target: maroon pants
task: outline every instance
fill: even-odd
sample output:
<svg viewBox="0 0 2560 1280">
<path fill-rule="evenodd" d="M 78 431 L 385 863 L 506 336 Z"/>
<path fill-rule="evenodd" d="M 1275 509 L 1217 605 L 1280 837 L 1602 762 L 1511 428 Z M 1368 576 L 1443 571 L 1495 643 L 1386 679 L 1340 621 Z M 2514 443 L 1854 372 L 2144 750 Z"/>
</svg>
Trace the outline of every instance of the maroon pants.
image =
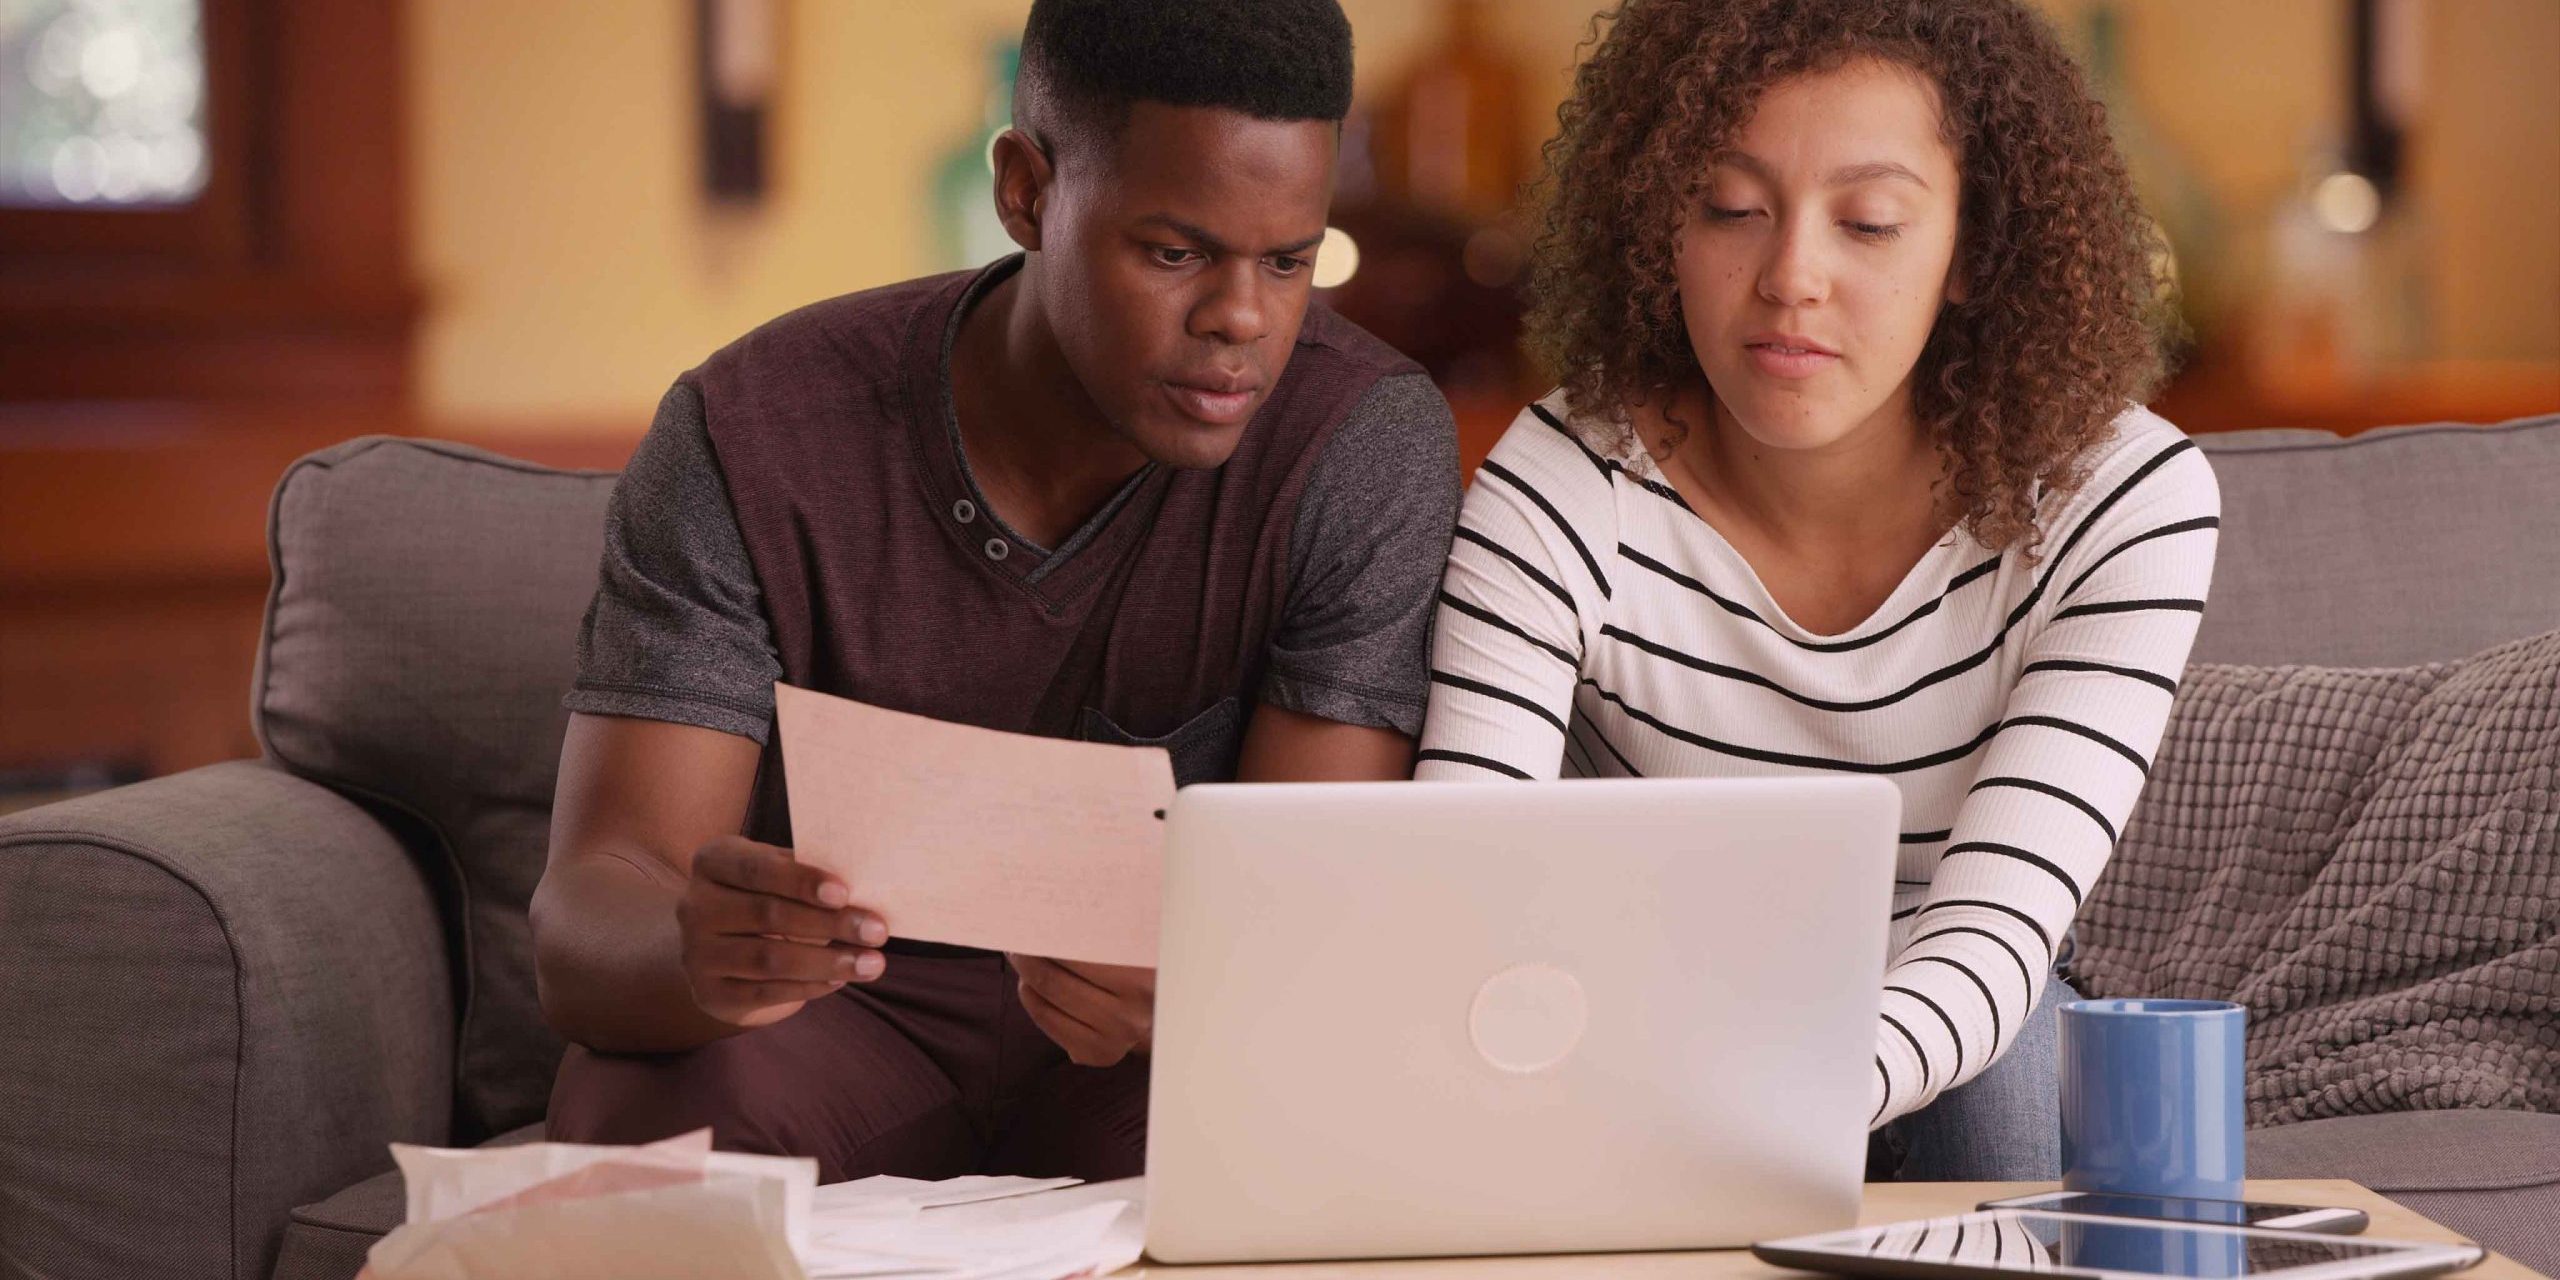
<svg viewBox="0 0 2560 1280">
<path fill-rule="evenodd" d="M 814 1001 L 784 1021 L 677 1054 L 620 1056 L 570 1047 L 557 1076 L 549 1107 L 548 1137 L 559 1142 L 648 1143 L 708 1125 L 718 1149 L 816 1158 L 822 1183 L 883 1174 L 935 1179 L 978 1173 L 1113 1179 L 1143 1172 L 1148 1071 L 1142 1055 L 1105 1069 L 1076 1066 L 1031 1022 L 1018 1003 L 1015 974 L 999 954 L 941 949 L 919 955 L 894 944 L 883 977 Z"/>
</svg>

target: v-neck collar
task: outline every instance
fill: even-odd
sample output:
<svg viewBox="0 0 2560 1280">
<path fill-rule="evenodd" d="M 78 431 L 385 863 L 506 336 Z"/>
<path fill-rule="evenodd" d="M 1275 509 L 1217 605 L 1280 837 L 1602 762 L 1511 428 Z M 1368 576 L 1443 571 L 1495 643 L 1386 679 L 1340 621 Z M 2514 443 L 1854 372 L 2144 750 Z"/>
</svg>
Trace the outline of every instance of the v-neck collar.
<svg viewBox="0 0 2560 1280">
<path fill-rule="evenodd" d="M 969 463 L 957 416 L 951 358 L 962 323 L 995 288 L 1021 268 L 1026 257 L 1018 252 L 988 264 L 929 314 L 910 337 L 908 356 L 910 393 L 907 417 L 915 435 L 927 496 L 942 524 L 956 528 L 966 549 L 988 568 L 1045 597 L 1064 597 L 1097 580 L 1105 557 L 1091 553 L 1126 536 L 1126 526 L 1114 526 L 1116 518 L 1164 469 L 1150 460 L 1120 486 L 1113 496 L 1054 548 L 1043 547 L 1004 522 L 989 503 Z"/>
</svg>

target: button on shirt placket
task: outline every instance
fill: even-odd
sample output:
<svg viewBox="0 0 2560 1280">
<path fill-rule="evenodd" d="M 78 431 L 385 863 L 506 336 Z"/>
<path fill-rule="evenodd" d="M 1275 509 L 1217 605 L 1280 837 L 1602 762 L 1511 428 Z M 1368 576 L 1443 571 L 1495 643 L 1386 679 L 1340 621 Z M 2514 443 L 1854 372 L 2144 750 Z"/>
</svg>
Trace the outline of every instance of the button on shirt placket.
<svg viewBox="0 0 2560 1280">
<path fill-rule="evenodd" d="M 955 500 L 950 510 L 953 518 L 958 524 L 967 525 L 974 523 L 978 513 L 975 503 L 966 498 Z M 992 561 L 1001 562 L 1008 558 L 1010 551 L 1009 542 L 1001 536 L 990 536 L 982 546 L 984 554 Z"/>
</svg>

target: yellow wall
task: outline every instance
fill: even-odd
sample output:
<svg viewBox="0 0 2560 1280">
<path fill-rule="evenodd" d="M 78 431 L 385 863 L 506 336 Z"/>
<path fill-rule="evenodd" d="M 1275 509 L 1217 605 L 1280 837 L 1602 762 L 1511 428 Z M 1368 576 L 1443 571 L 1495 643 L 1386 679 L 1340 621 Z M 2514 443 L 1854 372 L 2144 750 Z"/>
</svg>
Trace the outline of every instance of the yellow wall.
<svg viewBox="0 0 2560 1280">
<path fill-rule="evenodd" d="M 422 407 L 434 416 L 638 428 L 670 378 L 745 329 L 803 302 L 916 274 L 933 266 L 928 184 L 935 161 L 979 119 L 988 43 L 1018 30 L 1026 0 L 786 0 L 772 195 L 753 212 L 709 210 L 697 193 L 689 2 L 678 0 L 417 0 L 408 5 L 415 253 L 429 301 L 420 361 Z M 2560 5 L 2550 0 L 2432 0 L 2428 86 L 2433 102 L 2415 187 L 2437 205 L 2438 334 L 2469 355 L 2560 356 L 2560 109 Z M 2299 143 L 2338 113 L 2339 0 L 2138 0 L 2125 24 L 2137 95 L 2154 126 L 2244 223 L 2257 218 L 2299 175 Z M 1496 0 L 1492 23 L 1534 77 L 1521 109 L 1544 139 L 1596 0 Z M 1363 95 L 1372 94 L 1425 47 L 1439 24 L 1439 0 L 1350 0 Z M 2039 0 L 2071 28 L 2087 0 Z"/>
<path fill-rule="evenodd" d="M 2560 361 L 2560 3 L 2553 0 L 2437 0 L 2440 20 L 2433 25 L 2426 63 L 2429 118 L 2411 184 L 2432 219 L 2428 242 L 2436 264 L 2429 316 L 2435 337 L 2447 349 L 2487 359 Z"/>
<path fill-rule="evenodd" d="M 983 41 L 1020 21 L 1018 0 L 823 0 L 786 6 L 785 66 L 772 156 L 778 187 L 762 209 L 744 213 L 706 208 L 697 180 L 690 5 L 671 0 L 424 0 L 410 5 L 417 267 L 430 301 L 420 360 L 421 394 L 429 413 L 470 416 L 628 418 L 638 426 L 670 378 L 755 323 L 812 299 L 905 275 L 928 256 L 924 182 L 936 153 L 978 114 Z"/>
<path fill-rule="evenodd" d="M 932 269 L 929 175 L 946 148 L 977 126 L 989 43 L 1018 31 L 1028 0 L 793 0 L 785 5 L 785 54 L 772 155 L 777 188 L 752 212 L 710 210 L 697 195 L 689 4 L 676 0 L 420 0 L 409 5 L 416 256 L 429 302 L 419 361 L 422 407 L 435 416 L 638 427 L 672 377 L 754 324 L 802 303 Z M 1572 44 L 1590 15 L 1590 0 L 1513 0 L 1496 10 L 1496 26 L 1543 75 L 1524 110 L 1544 125 L 1566 85 Z M 1363 91 L 1392 75 L 1437 30 L 1438 6 L 1425 0 L 1351 0 Z"/>
</svg>

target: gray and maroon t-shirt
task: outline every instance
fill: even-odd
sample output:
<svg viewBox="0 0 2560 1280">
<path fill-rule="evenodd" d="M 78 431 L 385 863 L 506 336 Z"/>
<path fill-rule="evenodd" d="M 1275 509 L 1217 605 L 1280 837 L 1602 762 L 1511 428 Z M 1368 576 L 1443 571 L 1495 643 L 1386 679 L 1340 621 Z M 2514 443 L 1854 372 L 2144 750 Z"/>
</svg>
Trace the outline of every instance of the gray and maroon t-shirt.
<svg viewBox="0 0 2560 1280">
<path fill-rule="evenodd" d="M 1289 364 L 1226 466 L 1201 472 L 1148 465 L 1058 546 L 1038 547 L 995 519 L 968 470 L 949 393 L 949 356 L 962 316 L 1021 261 L 1014 257 L 982 270 L 848 295 L 783 316 L 718 353 L 671 388 L 617 488 L 608 515 L 599 590 L 586 616 L 569 710 L 697 724 L 767 744 L 754 836 L 787 843 L 770 686 L 778 680 L 951 721 L 1050 736 L 1167 746 L 1181 783 L 1229 779 L 1252 706 L 1263 701 L 1336 721 L 1418 734 L 1427 695 L 1429 630 L 1459 497 L 1454 427 L 1446 403 L 1416 366 L 1324 307 L 1312 304 Z"/>
</svg>

